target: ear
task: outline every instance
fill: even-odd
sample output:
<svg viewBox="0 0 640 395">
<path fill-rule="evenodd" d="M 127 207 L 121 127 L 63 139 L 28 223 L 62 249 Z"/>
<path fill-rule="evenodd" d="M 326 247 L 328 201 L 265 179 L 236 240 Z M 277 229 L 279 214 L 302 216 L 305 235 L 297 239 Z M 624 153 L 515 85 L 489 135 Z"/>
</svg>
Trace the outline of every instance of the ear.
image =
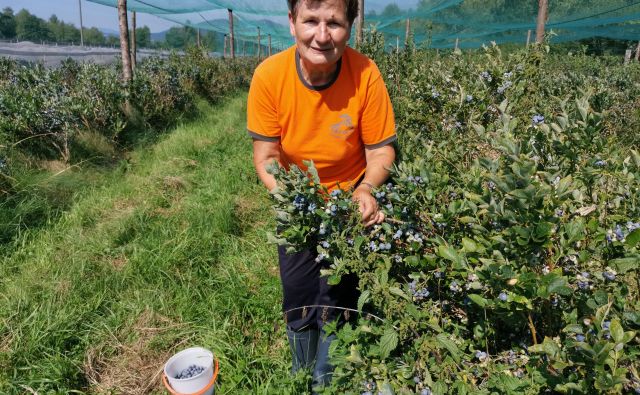
<svg viewBox="0 0 640 395">
<path fill-rule="evenodd" d="M 289 11 L 288 14 L 289 25 L 290 31 L 291 36 L 295 38 L 295 19 L 291 11 Z"/>
</svg>

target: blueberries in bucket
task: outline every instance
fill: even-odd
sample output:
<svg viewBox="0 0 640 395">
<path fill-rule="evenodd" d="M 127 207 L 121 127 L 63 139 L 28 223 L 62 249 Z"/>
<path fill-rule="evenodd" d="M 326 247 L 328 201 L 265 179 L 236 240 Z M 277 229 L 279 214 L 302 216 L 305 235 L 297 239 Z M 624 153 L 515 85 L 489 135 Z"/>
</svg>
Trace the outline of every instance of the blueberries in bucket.
<svg viewBox="0 0 640 395">
<path fill-rule="evenodd" d="M 187 368 L 182 370 L 181 372 L 177 374 L 175 378 L 178 379 L 185 379 L 194 377 L 203 372 L 205 368 L 201 366 L 193 365 L 191 365 Z"/>
</svg>

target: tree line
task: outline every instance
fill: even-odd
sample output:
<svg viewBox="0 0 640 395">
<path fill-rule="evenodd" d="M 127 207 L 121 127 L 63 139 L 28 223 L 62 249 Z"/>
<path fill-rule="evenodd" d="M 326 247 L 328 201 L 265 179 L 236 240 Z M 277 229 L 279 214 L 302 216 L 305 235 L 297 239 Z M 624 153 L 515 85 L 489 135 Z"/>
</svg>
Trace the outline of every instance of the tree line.
<svg viewBox="0 0 640 395">
<path fill-rule="evenodd" d="M 32 14 L 25 8 L 16 13 L 9 7 L 5 7 L 0 14 L 0 39 L 6 40 L 30 41 L 35 42 L 80 43 L 80 30 L 72 23 L 67 23 L 61 20 L 54 14 L 47 20 Z M 196 29 L 189 27 L 173 27 L 166 31 L 163 40 L 152 40 L 149 26 L 136 27 L 136 47 L 141 48 L 183 49 L 188 46 L 198 44 L 198 33 Z M 84 27 L 82 31 L 85 45 L 106 46 L 113 46 L 118 47 L 120 44 L 118 35 L 106 35 L 96 27 Z M 200 44 L 213 51 L 220 46 L 223 38 L 214 32 L 207 31 L 200 34 Z"/>
</svg>

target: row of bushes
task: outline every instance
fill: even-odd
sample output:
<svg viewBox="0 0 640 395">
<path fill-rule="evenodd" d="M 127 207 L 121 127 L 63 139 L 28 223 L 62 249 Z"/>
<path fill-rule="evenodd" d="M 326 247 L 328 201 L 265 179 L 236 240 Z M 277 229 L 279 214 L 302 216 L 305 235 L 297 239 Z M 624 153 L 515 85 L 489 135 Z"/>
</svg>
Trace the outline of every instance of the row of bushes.
<svg viewBox="0 0 640 395">
<path fill-rule="evenodd" d="M 185 57 L 173 56 L 167 60 L 152 58 L 141 63 L 135 71 L 135 78 L 129 86 L 124 86 L 121 77 L 121 71 L 117 65 L 105 66 L 68 60 L 58 69 L 45 69 L 42 65 L 24 66 L 6 58 L 0 60 L 0 143 L 4 148 L 15 147 L 34 155 L 71 161 L 73 155 L 72 148 L 74 135 L 80 130 L 90 130 L 98 132 L 111 141 L 117 141 L 124 130 L 132 128 L 139 132 L 147 130 L 162 130 L 193 111 L 196 96 L 201 96 L 214 102 L 232 90 L 247 87 L 255 62 L 251 60 L 228 61 L 209 58 L 198 48 L 192 48 Z"/>
<path fill-rule="evenodd" d="M 337 283 L 345 274 L 356 273 L 360 280 L 359 310 L 369 313 L 340 329 L 331 355 L 337 369 L 329 393 L 477 394 L 600 393 L 639 393 L 640 317 L 640 154 L 629 142 L 638 142 L 637 130 L 628 130 L 628 124 L 639 124 L 638 108 L 626 105 L 640 94 L 640 67 L 618 65 L 606 59 L 588 57 L 558 58 L 549 55 L 543 46 L 504 55 L 495 45 L 473 53 L 442 56 L 411 50 L 385 55 L 383 43 L 373 35 L 364 48 L 375 59 L 387 81 L 396 113 L 401 160 L 392 172 L 392 181 L 373 192 L 388 218 L 382 225 L 363 230 L 348 191 L 325 193 L 311 172 L 294 168 L 287 173 L 273 168 L 280 185 L 274 196 L 280 232 L 276 239 L 294 249 L 305 246 L 317 249 L 331 283 Z"/>
<path fill-rule="evenodd" d="M 256 62 L 250 58 L 238 60 L 214 59 L 198 48 L 192 48 L 183 56 L 174 55 L 167 59 L 149 58 L 140 63 L 136 69 L 133 81 L 127 85 L 122 82 L 120 64 L 106 66 L 67 60 L 59 68 L 47 69 L 40 65 L 24 65 L 6 58 L 0 58 L 0 245 L 10 240 L 23 229 L 45 222 L 50 215 L 64 207 L 82 182 L 78 178 L 71 182 L 74 186 L 61 186 L 55 183 L 60 177 L 53 178 L 43 177 L 42 167 L 67 167 L 80 163 L 98 168 L 106 164 L 118 162 L 131 144 L 150 140 L 180 120 L 195 114 L 197 100 L 204 99 L 213 103 L 234 90 L 247 88 Z M 56 185 L 42 185 L 41 179 L 47 180 Z M 68 170 L 66 177 L 72 176 Z"/>
</svg>

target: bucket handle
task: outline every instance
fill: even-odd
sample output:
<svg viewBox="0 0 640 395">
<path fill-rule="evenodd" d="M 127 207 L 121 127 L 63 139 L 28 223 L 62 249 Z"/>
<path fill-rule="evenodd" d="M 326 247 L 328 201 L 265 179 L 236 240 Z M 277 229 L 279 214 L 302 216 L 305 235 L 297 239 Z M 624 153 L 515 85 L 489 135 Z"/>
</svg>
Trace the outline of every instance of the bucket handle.
<svg viewBox="0 0 640 395">
<path fill-rule="evenodd" d="M 173 389 L 169 383 L 166 375 L 163 370 L 162 377 L 162 381 L 166 388 L 171 394 L 176 395 L 202 395 L 214 385 L 216 381 L 219 371 L 219 365 L 218 360 L 214 360 L 214 370 L 212 379 L 208 385 L 199 391 L 195 393 L 189 394 L 182 394 L 175 391 Z"/>
</svg>

